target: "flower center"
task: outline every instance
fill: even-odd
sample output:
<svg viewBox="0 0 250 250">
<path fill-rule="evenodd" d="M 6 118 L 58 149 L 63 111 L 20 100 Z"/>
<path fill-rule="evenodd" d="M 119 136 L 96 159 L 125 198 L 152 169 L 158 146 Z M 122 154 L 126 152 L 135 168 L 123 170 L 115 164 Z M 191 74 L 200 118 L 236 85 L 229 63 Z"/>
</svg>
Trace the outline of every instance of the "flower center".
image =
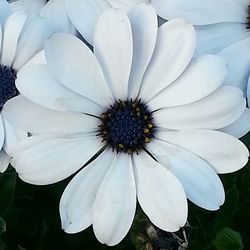
<svg viewBox="0 0 250 250">
<path fill-rule="evenodd" d="M 119 100 L 114 103 L 108 110 L 101 115 L 101 119 L 102 123 L 99 127 L 98 135 L 102 137 L 104 142 L 110 147 L 118 152 L 123 152 L 131 154 L 135 152 L 137 153 L 144 148 L 145 144 L 150 142 L 153 137 L 154 133 L 154 129 L 152 113 L 148 110 L 147 106 L 140 101 L 132 101 L 134 100 L 127 101 L 123 101 Z"/>
<path fill-rule="evenodd" d="M 247 22 L 247 29 L 250 29 L 250 5 L 248 5 L 248 9 Z"/>
<path fill-rule="evenodd" d="M 13 69 L 9 67 L 0 65 L 0 110 L 6 102 L 10 99 L 18 94 L 18 90 L 16 88 L 15 83 L 16 75 L 16 71 Z"/>
</svg>

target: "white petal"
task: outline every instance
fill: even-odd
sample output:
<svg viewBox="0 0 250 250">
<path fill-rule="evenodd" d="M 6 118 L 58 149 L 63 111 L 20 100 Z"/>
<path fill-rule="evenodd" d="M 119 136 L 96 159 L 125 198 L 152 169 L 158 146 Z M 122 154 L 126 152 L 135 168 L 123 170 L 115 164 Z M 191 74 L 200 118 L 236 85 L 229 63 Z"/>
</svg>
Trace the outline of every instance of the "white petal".
<svg viewBox="0 0 250 250">
<path fill-rule="evenodd" d="M 153 142 L 148 144 L 148 148 L 161 165 L 165 167 L 173 173 L 179 180 L 182 184 L 184 188 L 187 198 L 197 205 L 205 209 L 210 210 L 217 210 L 224 202 L 225 198 L 224 189 L 222 184 L 218 176 L 211 166 L 205 161 L 198 157 L 194 154 L 177 146 L 158 140 L 154 140 Z"/>
<path fill-rule="evenodd" d="M 0 151 L 2 149 L 4 141 L 5 133 L 3 121 L 2 114 L 0 116 Z"/>
<path fill-rule="evenodd" d="M 182 18 L 196 25 L 201 25 L 214 23 L 225 22 L 244 22 L 245 20 L 246 10 L 240 5 L 232 0 L 219 0 L 221 1 L 213 0 L 205 0 L 201 1 L 197 0 L 188 1 L 178 0 L 151 0 L 152 3 L 156 9 L 158 14 L 165 19 L 169 20 L 177 17 Z"/>
<path fill-rule="evenodd" d="M 184 131 L 168 132 L 164 131 L 158 132 L 157 137 L 162 140 L 172 143 L 186 149 L 200 157 L 210 164 L 218 173 L 228 173 L 236 171 L 240 169 L 247 163 L 249 154 L 248 150 L 244 144 L 239 140 L 231 136 L 224 133 L 218 131 L 206 130 L 195 130 L 191 131 Z"/>
<path fill-rule="evenodd" d="M 247 38 L 249 37 L 249 30 L 246 29 L 246 24 L 244 23 L 220 23 L 216 24 L 196 26 L 197 36 L 198 40 L 197 42 L 196 55 L 201 55 L 205 53 L 209 53 L 216 54 L 220 52 L 221 50 L 234 43 Z"/>
<path fill-rule="evenodd" d="M 76 233 L 81 231 L 89 227 L 92 223 L 92 219 L 93 207 L 97 192 L 104 177 L 108 171 L 111 166 L 114 159 L 114 154 L 109 149 L 96 158 L 97 159 L 92 162 L 77 174 L 70 182 L 67 186 L 62 195 L 60 202 L 60 215 L 62 223 L 62 227 L 65 232 L 70 233 Z"/>
<path fill-rule="evenodd" d="M 95 235 L 100 242 L 112 246 L 118 244 L 123 239 L 130 229 L 135 214 L 136 206 L 136 190 L 133 170 L 131 156 L 123 153 L 118 155 L 112 165 L 112 166 L 102 182 L 97 193 L 93 213 L 93 227 Z"/>
<path fill-rule="evenodd" d="M 44 107 L 55 110 L 62 111 L 71 111 L 83 113 L 88 113 L 98 115 L 102 114 L 102 107 L 88 99 L 74 92 L 67 88 L 58 81 L 49 71 L 47 65 L 36 64 L 36 65 L 25 66 L 23 69 L 18 72 L 16 82 L 16 86 L 20 93 L 25 97 L 35 103 Z"/>
<path fill-rule="evenodd" d="M 44 47 L 45 42 L 51 34 L 52 32 L 51 28 L 49 26 L 44 19 L 37 17 L 33 17 L 30 21 L 25 27 L 23 31 L 20 36 L 20 39 L 18 43 L 16 55 L 15 60 L 14 58 L 13 68 L 18 69 L 19 69 L 30 59 L 37 53 L 41 51 Z"/>
<path fill-rule="evenodd" d="M 2 52 L 1 59 L 1 63 L 6 66 L 11 66 L 13 62 L 15 55 L 18 42 L 21 33 L 24 25 L 27 18 L 27 15 L 23 12 L 17 12 L 9 16 L 9 17 L 6 21 L 4 27 L 3 35 Z"/>
<path fill-rule="evenodd" d="M 220 129 L 220 131 L 231 135 L 235 137 L 240 138 L 247 134 L 250 130 L 250 112 L 249 108 L 246 108 L 242 115 L 233 123 L 225 127 Z"/>
<path fill-rule="evenodd" d="M 69 136 L 67 137 L 51 138 L 35 144 L 28 148 L 24 148 L 23 152 L 18 154 L 16 158 L 13 154 L 13 161 L 20 178 L 26 182 L 37 185 L 45 185 L 55 183 L 68 177 L 79 169 L 95 154 L 100 150 L 102 146 L 95 136 Z M 36 140 L 35 136 L 31 136 L 27 140 Z"/>
<path fill-rule="evenodd" d="M 249 51 L 250 38 L 241 41 L 230 46 L 221 51 L 219 54 L 221 56 L 227 60 L 229 68 L 229 73 L 226 78 L 224 83 L 229 84 L 238 87 L 244 92 L 242 93 L 246 93 L 247 85 L 248 80 L 250 72 L 250 49 Z"/>
<path fill-rule="evenodd" d="M 44 50 L 43 50 L 39 52 L 32 57 L 24 66 L 24 67 L 32 64 L 47 64 L 47 63 Z"/>
<path fill-rule="evenodd" d="M 120 8 L 126 10 L 128 10 L 136 5 L 140 4 L 141 3 L 148 3 L 151 1 L 149 0 L 107 0 L 111 5 L 114 8 Z"/>
<path fill-rule="evenodd" d="M 211 55 L 204 55 L 193 59 L 190 64 L 181 76 L 174 82 L 169 86 L 162 91 L 156 96 L 148 103 L 152 111 L 163 107 L 167 107 L 178 106 L 194 102 L 201 99 L 210 94 L 222 85 L 228 71 L 227 66 L 224 60 L 217 56 Z"/>
<path fill-rule="evenodd" d="M 248 108 L 250 105 L 250 74 L 249 76 L 247 88 L 247 98 Z"/>
<path fill-rule="evenodd" d="M 20 95 L 12 99 L 6 103 L 3 109 L 3 115 L 6 120 L 16 127 L 28 132 L 37 133 L 80 133 L 93 132 L 97 130 L 98 126 L 98 119 L 84 114 L 72 112 L 56 111 L 44 108 L 29 101 Z"/>
<path fill-rule="evenodd" d="M 153 56 L 148 67 L 144 77 L 140 91 L 140 97 L 146 101 L 150 99 L 178 78 L 190 62 L 194 52 L 196 43 L 196 35 L 194 29 L 192 25 L 182 20 L 177 19 L 168 22 L 159 27 L 157 39 Z"/>
<path fill-rule="evenodd" d="M 93 36 L 95 28 L 96 23 L 98 19 L 98 18 L 103 11 L 110 7 L 110 6 L 106 0 L 67 0 L 65 1 L 66 9 L 67 13 L 71 21 L 79 32 L 85 38 L 88 43 L 93 44 Z"/>
<path fill-rule="evenodd" d="M 107 86 L 100 66 L 95 56 L 89 48 L 80 40 L 72 35 L 61 33 L 59 33 L 52 36 L 47 42 L 45 48 L 45 53 L 49 68 L 54 76 L 63 84 L 67 87 L 80 94 L 95 101 L 103 106 L 109 105 L 111 100 L 110 94 Z"/>
<path fill-rule="evenodd" d="M 14 147 L 16 147 L 23 139 L 28 137 L 28 133 L 15 127 L 10 124 L 7 120 L 3 119 L 4 128 L 5 132 L 4 144 L 3 147 L 5 152 L 9 154 L 11 154 L 10 153 Z"/>
<path fill-rule="evenodd" d="M 109 9 L 104 12 L 100 17 L 97 22 L 94 34 L 94 45 L 93 45 L 95 54 L 100 63 L 104 73 L 105 77 L 113 95 L 114 99 L 126 99 L 128 92 L 128 86 L 129 76 L 131 68 L 132 63 L 133 47 L 133 41 L 131 28 L 129 20 L 127 15 L 120 11 L 113 9 Z"/>
<path fill-rule="evenodd" d="M 177 130 L 204 129 L 219 129 L 228 125 L 237 120 L 245 110 L 246 102 L 241 91 L 237 88 L 229 86 L 224 85 L 208 96 L 200 100 L 193 103 L 181 106 L 173 107 L 160 110 L 154 113 L 155 120 L 156 126 L 165 128 Z"/>
<path fill-rule="evenodd" d="M 136 183 L 137 187 L 137 194 L 140 205 L 143 210 L 152 222 L 154 224 L 161 229 L 166 231 L 173 232 L 178 230 L 186 223 L 187 217 L 187 203 L 186 196 L 181 184 L 171 172 L 162 166 L 150 157 L 144 152 L 140 152 L 139 156 L 134 156 L 133 162 L 135 170 Z"/>
<path fill-rule="evenodd" d="M 53 28 L 54 32 L 61 32 L 74 33 L 75 31 L 72 24 L 71 24 L 66 13 L 65 6 L 65 2 L 61 0 L 50 0 L 42 9 L 40 13 L 40 16 L 44 18 Z"/>
<path fill-rule="evenodd" d="M 10 4 L 5 0 L 1 0 L 0 3 L 0 24 L 3 24 L 7 18 L 11 13 L 11 11 Z"/>
<path fill-rule="evenodd" d="M 0 151 L 0 173 L 2 173 L 8 168 L 9 162 L 9 157 L 5 152 L 3 149 Z"/>
<path fill-rule="evenodd" d="M 154 9 L 151 5 L 147 5 L 141 4 L 131 10 L 128 14 L 132 30 L 133 38 L 133 60 L 132 65 L 129 82 L 128 97 L 134 99 L 136 98 L 146 69 L 151 59 L 155 46 L 158 28 L 157 23 L 157 16 Z"/>
</svg>

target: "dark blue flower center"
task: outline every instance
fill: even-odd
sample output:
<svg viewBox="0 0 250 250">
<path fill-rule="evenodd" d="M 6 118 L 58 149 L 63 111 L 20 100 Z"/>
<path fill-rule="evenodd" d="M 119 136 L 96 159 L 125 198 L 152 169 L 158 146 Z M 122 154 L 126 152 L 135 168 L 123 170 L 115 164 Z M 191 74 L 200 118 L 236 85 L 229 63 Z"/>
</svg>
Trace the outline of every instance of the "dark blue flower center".
<svg viewBox="0 0 250 250">
<path fill-rule="evenodd" d="M 18 90 L 17 90 L 15 85 L 16 75 L 16 71 L 13 69 L 9 67 L 0 65 L 0 110 L 6 102 L 10 99 L 18 94 Z"/>
<path fill-rule="evenodd" d="M 102 123 L 101 123 L 98 135 L 101 135 L 103 139 L 107 144 L 110 147 L 118 152 L 125 152 L 131 154 L 135 152 L 137 153 L 144 148 L 145 144 L 150 142 L 153 137 L 154 128 L 153 123 L 152 113 L 148 110 L 147 106 L 140 101 L 123 101 L 119 100 L 106 111 L 101 117 Z"/>
</svg>

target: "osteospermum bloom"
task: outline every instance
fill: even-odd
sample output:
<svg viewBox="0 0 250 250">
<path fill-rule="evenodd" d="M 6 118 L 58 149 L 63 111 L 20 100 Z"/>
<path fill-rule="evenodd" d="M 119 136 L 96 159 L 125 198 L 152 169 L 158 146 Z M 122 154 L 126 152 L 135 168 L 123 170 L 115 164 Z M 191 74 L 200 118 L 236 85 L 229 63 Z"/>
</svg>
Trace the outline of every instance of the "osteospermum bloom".
<svg viewBox="0 0 250 250">
<path fill-rule="evenodd" d="M 0 42 L 1 46 L 0 53 L 1 58 L 0 63 L 0 111 L 6 102 L 18 94 L 18 91 L 15 86 L 16 75 L 19 70 L 29 63 L 39 62 L 40 55 L 33 58 L 43 47 L 45 41 L 51 33 L 51 32 L 47 25 L 41 18 L 35 17 L 28 23 L 27 22 L 28 15 L 24 12 L 16 12 L 12 13 L 10 6 L 5 0 L 0 0 Z M 27 133 L 12 126 L 6 121 L 2 117 L 0 112 L 0 172 L 5 171 L 9 163 L 9 158 L 8 154 L 11 149 L 11 147 L 27 136 Z"/>
<path fill-rule="evenodd" d="M 94 53 L 79 39 L 69 34 L 55 34 L 46 42 L 45 51 L 47 64 L 28 66 L 18 73 L 17 86 L 22 95 L 8 101 L 4 108 L 4 117 L 13 124 L 34 134 L 12 150 L 13 163 L 19 175 L 24 181 L 39 185 L 51 184 L 60 181 L 76 172 L 76 174 L 65 189 L 60 202 L 60 213 L 63 229 L 68 233 L 77 233 L 93 224 L 94 233 L 100 242 L 112 245 L 119 243 L 129 230 L 135 214 L 137 200 L 145 213 L 156 226 L 167 231 L 175 231 L 185 224 L 187 217 L 187 198 L 199 206 L 209 210 L 217 210 L 224 201 L 224 190 L 217 173 L 226 173 L 238 170 L 246 164 L 248 157 L 248 150 L 239 140 L 229 135 L 214 130 L 231 123 L 239 117 L 245 108 L 245 100 L 240 90 L 230 86 L 221 86 L 227 72 L 226 64 L 219 56 L 206 55 L 192 59 L 195 48 L 196 35 L 192 25 L 181 20 L 173 20 L 166 23 L 158 29 L 156 14 L 152 6 L 143 4 L 131 9 L 128 14 L 108 8 L 100 17 L 95 28 L 93 43 Z"/>
<path fill-rule="evenodd" d="M 225 81 L 226 84 L 239 87 L 248 98 L 248 103 L 250 99 L 250 87 L 249 83 L 250 69 L 250 52 L 249 48 L 250 40 L 250 0 L 207 0 L 203 1 L 195 0 L 190 1 L 174 0 L 151 0 L 152 3 L 156 9 L 158 15 L 167 20 L 174 18 L 183 18 L 195 25 L 198 36 L 196 55 L 200 55 L 206 53 L 213 53 L 218 54 L 227 60 L 229 67 L 229 72 Z M 247 108 L 241 117 L 233 124 L 223 129 L 223 131 L 238 137 L 245 135 L 250 129 L 250 110 Z"/>
<path fill-rule="evenodd" d="M 70 21 L 65 11 L 65 5 L 64 0 L 48 0 L 50 1 L 44 0 L 16 0 L 11 3 L 11 7 L 12 11 L 20 11 L 20 10 L 28 12 L 28 13 L 30 17 L 39 15 L 46 20 L 53 29 L 54 32 L 60 32 L 75 33 L 75 30 Z"/>
</svg>

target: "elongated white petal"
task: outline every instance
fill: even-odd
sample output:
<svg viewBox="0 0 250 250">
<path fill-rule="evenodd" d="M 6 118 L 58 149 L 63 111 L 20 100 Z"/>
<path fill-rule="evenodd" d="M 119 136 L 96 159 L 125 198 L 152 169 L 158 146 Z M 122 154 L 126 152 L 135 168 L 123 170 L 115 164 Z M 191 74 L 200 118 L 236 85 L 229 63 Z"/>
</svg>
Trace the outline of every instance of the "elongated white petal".
<svg viewBox="0 0 250 250">
<path fill-rule="evenodd" d="M 21 154 L 14 155 L 12 160 L 18 173 L 20 178 L 26 182 L 38 185 L 45 185 L 55 183 L 68 177 L 83 166 L 90 158 L 100 150 L 102 146 L 97 138 L 94 136 L 79 136 L 51 138 L 35 144 L 30 147 L 23 150 Z M 32 140 L 36 140 L 36 136 L 32 136 L 26 141 Z"/>
<path fill-rule="evenodd" d="M 249 50 L 250 38 L 248 38 L 232 45 L 226 48 L 219 53 L 219 55 L 226 59 L 228 63 L 229 69 L 229 75 L 228 73 L 226 80 L 225 78 L 225 83 L 234 86 L 238 87 L 244 92 L 242 93 L 246 93 L 247 88 L 247 84 L 250 72 L 250 52 Z"/>
<path fill-rule="evenodd" d="M 7 169 L 9 164 L 9 160 L 10 160 L 8 155 L 7 155 L 3 149 L 0 151 L 0 173 L 2 173 Z"/>
<path fill-rule="evenodd" d="M 135 214 L 136 204 L 136 191 L 134 175 L 132 165 L 131 156 L 126 154 L 119 154 L 116 158 L 112 166 L 102 182 L 97 193 L 93 213 L 93 228 L 96 236 L 99 241 L 108 245 L 111 246 L 118 244 L 123 239 L 130 229 Z"/>
<path fill-rule="evenodd" d="M 158 109 L 164 107 L 168 107 L 184 105 L 190 103 L 194 102 L 201 99 L 210 94 L 222 85 L 228 71 L 227 69 L 226 62 L 217 56 L 211 55 L 204 55 L 193 59 L 190 64 L 184 72 L 178 79 L 152 99 L 148 104 L 152 110 Z"/>
<path fill-rule="evenodd" d="M 247 163 L 249 154 L 248 150 L 242 142 L 235 138 L 227 134 L 218 131 L 206 130 L 195 130 L 191 131 L 184 131 L 168 132 L 164 131 L 158 132 L 157 137 L 162 140 L 172 143 L 186 149 L 200 157 L 210 164 L 216 171 L 218 173 L 228 173 L 236 171 L 240 169 Z"/>
<path fill-rule="evenodd" d="M 0 3 L 0 24 L 3 24 L 7 18 L 11 13 L 11 10 L 10 5 L 7 1 L 3 0 L 1 0 Z"/>
<path fill-rule="evenodd" d="M 186 20 L 191 22 L 196 25 L 200 25 L 216 23 L 223 22 L 245 22 L 245 16 L 246 10 L 239 4 L 232 0 L 219 0 L 221 1 L 213 0 L 202 0 L 204 1 L 196 0 L 191 0 L 187 1 L 179 0 L 152 0 L 151 2 L 156 9 L 158 14 L 165 19 L 169 20 L 177 17 L 182 18 Z"/>
<path fill-rule="evenodd" d="M 241 91 L 237 88 L 229 86 L 223 86 L 208 96 L 200 100 L 193 103 L 181 106 L 169 108 L 162 109 L 154 113 L 155 121 L 157 126 L 169 129 L 179 130 L 202 129 L 219 129 L 228 125 L 237 120 L 241 115 L 245 109 L 246 102 Z"/>
<path fill-rule="evenodd" d="M 144 75 L 146 69 L 151 59 L 155 46 L 158 28 L 157 23 L 157 16 L 154 9 L 151 5 L 141 4 L 131 10 L 128 14 L 132 30 L 133 38 L 133 60 L 132 65 L 129 82 L 128 97 L 134 99 L 136 98 Z"/>
<path fill-rule="evenodd" d="M 52 30 L 45 20 L 41 18 L 36 16 L 31 19 L 29 23 L 25 26 L 25 28 L 21 34 L 18 43 L 16 54 L 13 64 L 13 68 L 14 68 L 18 70 L 19 69 L 26 64 L 25 63 L 44 48 L 44 44 L 45 42 L 51 34 Z"/>
<path fill-rule="evenodd" d="M 98 19 L 98 18 L 104 10 L 111 7 L 109 3 L 105 0 L 67 0 L 65 1 L 66 11 L 71 21 L 79 32 L 85 38 L 88 43 L 93 44 L 93 36 L 95 28 L 96 23 Z"/>
<path fill-rule="evenodd" d="M 47 64 L 46 58 L 45 55 L 44 50 L 42 50 L 36 54 L 29 60 L 28 61 L 23 67 L 23 68 L 29 65 L 34 64 Z"/>
<path fill-rule="evenodd" d="M 6 66 L 11 66 L 13 62 L 15 55 L 19 38 L 21 33 L 27 17 L 26 13 L 22 12 L 16 12 L 11 15 L 6 21 L 4 26 L 3 39 L 2 46 L 1 63 Z"/>
<path fill-rule="evenodd" d="M 0 116 L 0 151 L 2 149 L 4 141 L 5 133 L 5 131 L 3 122 L 2 113 Z"/>
<path fill-rule="evenodd" d="M 15 127 L 10 124 L 7 120 L 3 119 L 3 121 L 5 133 L 4 143 L 3 148 L 6 153 L 10 154 L 11 152 L 23 139 L 28 137 L 28 133 Z"/>
<path fill-rule="evenodd" d="M 91 99 L 103 106 L 109 105 L 111 101 L 110 93 L 107 86 L 100 66 L 96 58 L 90 49 L 80 40 L 72 35 L 64 33 L 59 33 L 52 36 L 47 42 L 45 48 L 45 53 L 49 68 L 51 72 L 62 84 L 81 95 Z"/>
<path fill-rule="evenodd" d="M 45 5 L 46 1 L 46 0 L 16 0 L 11 2 L 11 8 L 12 12 L 21 11 L 19 10 L 27 12 L 29 15 L 30 16 L 38 15 L 44 5 Z"/>
<path fill-rule="evenodd" d="M 51 1 L 47 2 L 45 6 L 41 9 L 40 14 L 41 17 L 45 18 L 46 21 L 52 26 L 54 31 L 57 32 L 61 32 L 74 33 L 75 31 L 71 22 L 70 22 L 65 9 L 65 2 L 61 0 L 49 0 Z M 76 8 L 79 6 L 75 6 Z"/>
<path fill-rule="evenodd" d="M 143 3 L 148 3 L 151 1 L 149 0 L 107 0 L 111 5 L 114 8 L 120 8 L 125 10 L 129 10 L 130 9 L 136 5 Z"/>
<path fill-rule="evenodd" d="M 119 99 L 126 99 L 128 92 L 128 84 L 131 67 L 132 63 L 133 47 L 133 41 L 131 28 L 129 20 L 126 14 L 120 11 L 113 9 L 109 9 L 104 12 L 100 17 L 97 22 L 94 34 L 94 52 L 102 68 L 103 72 L 114 98 Z"/>
<path fill-rule="evenodd" d="M 23 69 L 18 72 L 16 81 L 16 85 L 20 93 L 25 97 L 35 103 L 44 107 L 55 110 L 62 111 L 71 111 L 83 113 L 88 113 L 98 115 L 102 114 L 102 107 L 90 100 L 74 92 L 67 88 L 58 81 L 49 71 L 47 65 L 36 64 L 36 65 L 25 66 Z"/>
<path fill-rule="evenodd" d="M 84 114 L 72 112 L 56 111 L 44 108 L 29 101 L 20 95 L 19 97 L 13 98 L 4 105 L 3 111 L 3 115 L 5 119 L 16 127 L 28 132 L 37 133 L 83 133 L 96 131 L 98 127 L 98 119 Z"/>
<path fill-rule="evenodd" d="M 154 156 L 158 160 L 161 165 L 165 167 L 173 173 L 183 185 L 187 198 L 197 205 L 205 209 L 210 210 L 217 210 L 224 202 L 225 198 L 224 189 L 222 184 L 218 176 L 212 167 L 205 161 L 198 157 L 194 154 L 178 146 L 161 141 L 157 140 L 152 141 L 154 142 L 148 144 L 148 149 Z"/>
<path fill-rule="evenodd" d="M 215 24 L 196 26 L 195 29 L 196 27 L 198 41 L 197 42 L 196 55 L 201 55 L 205 53 L 209 53 L 216 54 L 220 52 L 221 50 L 234 43 L 247 38 L 249 37 L 249 32 L 246 28 L 246 24 L 244 23 L 217 23 L 219 24 Z"/>
<path fill-rule="evenodd" d="M 220 129 L 220 131 L 231 135 L 235 137 L 240 138 L 247 134 L 250 130 L 250 112 L 249 108 L 246 108 L 242 115 L 233 123 L 225 127 Z"/>
<path fill-rule="evenodd" d="M 167 231 L 172 232 L 176 231 L 186 223 L 187 215 L 187 202 L 185 193 L 181 184 L 173 174 L 154 160 L 144 152 L 140 152 L 139 156 L 134 156 L 133 161 L 134 165 L 137 189 L 137 194 L 140 205 L 143 210 L 152 222 L 154 224 L 161 229 Z"/>
<path fill-rule="evenodd" d="M 169 85 L 179 77 L 190 62 L 194 52 L 196 44 L 196 35 L 194 29 L 192 25 L 180 19 L 175 19 L 177 20 L 172 20 L 162 25 L 158 30 L 158 34 L 154 52 L 151 60 L 146 72 L 141 86 L 140 93 L 140 97 L 146 101 L 150 99 L 159 92 L 163 89 Z"/>
<path fill-rule="evenodd" d="M 60 214 L 62 225 L 63 230 L 68 233 L 76 233 L 81 231 L 85 229 L 92 224 L 92 219 L 93 207 L 97 192 L 99 188 L 104 177 L 108 171 L 111 166 L 114 159 L 114 154 L 109 150 L 103 152 L 100 156 L 78 173 L 69 183 L 64 191 L 60 201 Z M 102 208 L 106 210 L 106 207 Z"/>
</svg>

